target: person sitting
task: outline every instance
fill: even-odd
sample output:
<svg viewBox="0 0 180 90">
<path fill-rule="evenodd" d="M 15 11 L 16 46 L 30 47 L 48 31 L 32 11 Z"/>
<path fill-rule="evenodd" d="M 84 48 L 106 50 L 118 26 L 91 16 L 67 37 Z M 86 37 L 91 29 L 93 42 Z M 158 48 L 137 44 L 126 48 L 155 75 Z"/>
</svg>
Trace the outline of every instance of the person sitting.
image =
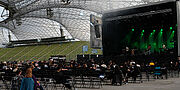
<svg viewBox="0 0 180 90">
<path fill-rule="evenodd" d="M 122 84 L 122 80 L 123 80 L 122 76 L 122 72 L 119 67 L 119 66 L 116 65 L 113 71 L 113 75 L 112 84 L 113 86 L 115 84 L 116 86 L 118 82 L 121 86 Z"/>
<path fill-rule="evenodd" d="M 34 82 L 32 78 L 32 70 L 33 69 L 29 68 L 26 70 L 26 74 L 24 78 L 22 79 L 21 84 L 20 90 L 34 90 Z"/>
<path fill-rule="evenodd" d="M 56 84 L 61 84 L 65 85 L 66 88 L 71 89 L 71 87 L 69 81 L 67 79 L 69 78 L 64 75 L 64 71 L 67 71 L 67 69 L 63 69 L 62 67 L 58 67 L 60 68 L 58 69 L 54 78 L 56 80 Z"/>
<path fill-rule="evenodd" d="M 16 72 L 16 76 L 13 78 L 11 82 L 12 85 L 11 88 L 12 86 L 11 90 L 19 90 L 20 88 L 21 83 L 23 76 L 21 75 L 22 71 L 21 70 L 17 70 Z"/>
</svg>

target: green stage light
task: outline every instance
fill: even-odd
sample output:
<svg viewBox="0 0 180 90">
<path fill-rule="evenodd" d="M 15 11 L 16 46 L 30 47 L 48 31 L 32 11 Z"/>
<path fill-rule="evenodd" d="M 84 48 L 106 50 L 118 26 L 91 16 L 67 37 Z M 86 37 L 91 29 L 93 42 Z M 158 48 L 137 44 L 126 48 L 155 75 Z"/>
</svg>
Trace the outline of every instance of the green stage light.
<svg viewBox="0 0 180 90">
<path fill-rule="evenodd" d="M 153 30 L 154 33 L 156 30 Z"/>
<path fill-rule="evenodd" d="M 161 29 L 161 32 L 163 32 L 163 29 Z"/>
<path fill-rule="evenodd" d="M 131 30 L 134 31 L 134 29 Z"/>
<path fill-rule="evenodd" d="M 153 34 L 152 32 L 151 35 Z"/>
<path fill-rule="evenodd" d="M 143 33 L 146 31 L 142 30 Z"/>
<path fill-rule="evenodd" d="M 173 33 L 175 32 L 174 30 Z"/>
<path fill-rule="evenodd" d="M 156 43 L 153 43 L 154 46 L 156 46 Z"/>
<path fill-rule="evenodd" d="M 170 31 L 171 30 L 174 28 L 170 27 Z"/>
</svg>

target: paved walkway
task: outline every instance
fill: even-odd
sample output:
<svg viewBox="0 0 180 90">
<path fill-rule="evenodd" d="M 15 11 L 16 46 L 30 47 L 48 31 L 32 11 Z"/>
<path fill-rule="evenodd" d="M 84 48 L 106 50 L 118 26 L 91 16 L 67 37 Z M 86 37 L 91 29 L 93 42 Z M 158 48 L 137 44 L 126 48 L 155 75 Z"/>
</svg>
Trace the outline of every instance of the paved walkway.
<svg viewBox="0 0 180 90">
<path fill-rule="evenodd" d="M 138 84 L 140 83 L 131 83 L 124 85 L 120 86 L 104 85 L 103 84 L 103 88 L 99 89 L 95 89 L 83 88 L 78 88 L 75 90 L 180 90 L 180 78 L 170 78 L 167 80 L 155 80 L 151 81 L 147 82 L 149 81 L 143 81 L 145 82 Z M 3 88 L 2 90 L 4 90 Z"/>
<path fill-rule="evenodd" d="M 104 85 L 103 88 L 99 89 L 91 89 L 81 88 L 77 88 L 77 90 L 180 90 L 180 78 L 170 78 L 167 80 L 157 80 L 153 81 L 145 82 L 138 84 L 134 83 L 136 84 L 127 84 L 122 86 L 118 86 Z"/>
</svg>

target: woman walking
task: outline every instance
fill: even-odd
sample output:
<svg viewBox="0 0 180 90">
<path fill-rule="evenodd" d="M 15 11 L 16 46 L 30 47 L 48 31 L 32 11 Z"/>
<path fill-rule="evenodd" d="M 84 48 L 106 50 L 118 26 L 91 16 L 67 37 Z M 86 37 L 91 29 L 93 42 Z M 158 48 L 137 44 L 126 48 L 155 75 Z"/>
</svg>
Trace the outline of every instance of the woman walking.
<svg viewBox="0 0 180 90">
<path fill-rule="evenodd" d="M 26 70 L 26 74 L 24 78 L 22 79 L 21 86 L 20 90 L 34 90 L 34 82 L 32 78 L 32 70 L 33 69 L 29 68 Z"/>
</svg>

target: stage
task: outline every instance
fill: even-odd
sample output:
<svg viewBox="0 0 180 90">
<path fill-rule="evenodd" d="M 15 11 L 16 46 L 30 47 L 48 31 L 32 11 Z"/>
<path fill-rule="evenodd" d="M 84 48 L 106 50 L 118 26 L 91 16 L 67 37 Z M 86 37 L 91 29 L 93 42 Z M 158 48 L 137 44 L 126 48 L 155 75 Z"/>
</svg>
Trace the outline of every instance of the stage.
<svg viewBox="0 0 180 90">
<path fill-rule="evenodd" d="M 102 28 L 102 35 L 103 53 L 105 57 L 109 57 L 124 56 L 130 57 L 131 56 L 147 55 L 148 56 L 154 54 L 161 55 L 165 54 L 163 55 L 173 54 L 174 58 L 178 59 L 177 58 L 180 54 L 180 34 L 179 30 L 180 30 L 179 23 L 180 25 L 180 19 L 177 17 L 180 15 L 179 10 L 180 12 L 179 6 L 180 8 L 180 1 L 161 1 L 163 2 L 154 3 L 132 7 L 110 11 L 104 14 L 102 19 L 103 23 Z"/>
</svg>

